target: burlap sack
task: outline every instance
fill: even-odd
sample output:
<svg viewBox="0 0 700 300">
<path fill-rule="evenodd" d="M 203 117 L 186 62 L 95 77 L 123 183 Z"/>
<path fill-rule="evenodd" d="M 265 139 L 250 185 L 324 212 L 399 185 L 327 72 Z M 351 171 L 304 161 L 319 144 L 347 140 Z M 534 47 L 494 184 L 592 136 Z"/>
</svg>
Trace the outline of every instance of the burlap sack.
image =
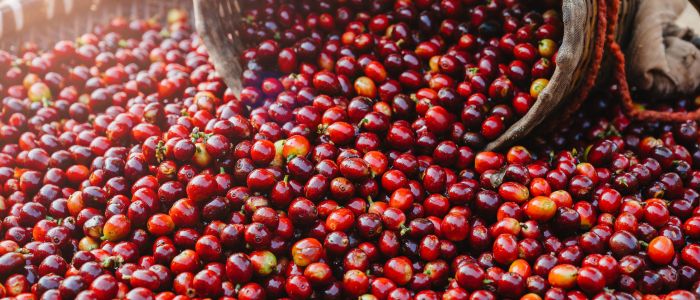
<svg viewBox="0 0 700 300">
<path fill-rule="evenodd" d="M 674 23 L 688 5 L 688 0 L 640 0 L 639 6 L 631 33 L 632 38 L 626 50 L 627 69 L 630 81 L 634 86 L 649 92 L 649 96 L 660 98 L 668 98 L 681 94 L 686 95 L 696 93 L 700 87 L 700 48 L 691 41 L 697 35 L 690 29 L 678 26 Z"/>
</svg>

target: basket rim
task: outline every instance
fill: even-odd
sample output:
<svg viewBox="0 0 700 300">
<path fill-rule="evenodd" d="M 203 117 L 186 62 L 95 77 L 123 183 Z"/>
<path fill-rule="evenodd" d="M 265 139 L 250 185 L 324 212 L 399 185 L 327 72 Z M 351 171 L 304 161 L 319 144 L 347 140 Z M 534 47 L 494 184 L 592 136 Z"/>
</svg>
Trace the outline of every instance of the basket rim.
<svg viewBox="0 0 700 300">
<path fill-rule="evenodd" d="M 579 9 L 584 6 L 589 7 L 590 1 L 578 0 L 563 0 L 561 6 L 562 22 L 565 24 L 561 43 L 557 52 L 554 72 L 549 79 L 549 83 L 539 94 L 534 104 L 526 114 L 507 128 L 505 132 L 496 139 L 488 143 L 484 149 L 489 150 L 497 149 L 507 145 L 528 135 L 544 122 L 560 105 L 566 98 L 571 96 L 579 82 L 572 82 L 575 75 L 574 71 L 580 69 L 582 63 L 587 64 L 588 57 L 582 55 L 594 44 L 594 40 L 586 40 L 590 36 L 585 33 L 578 32 L 576 28 L 585 28 L 589 18 L 592 18 L 594 24 L 598 21 L 594 18 L 598 11 L 596 5 L 590 5 L 590 11 Z M 553 84 L 553 83 L 565 82 L 565 84 Z M 590 67 L 586 65 L 586 71 Z"/>
</svg>

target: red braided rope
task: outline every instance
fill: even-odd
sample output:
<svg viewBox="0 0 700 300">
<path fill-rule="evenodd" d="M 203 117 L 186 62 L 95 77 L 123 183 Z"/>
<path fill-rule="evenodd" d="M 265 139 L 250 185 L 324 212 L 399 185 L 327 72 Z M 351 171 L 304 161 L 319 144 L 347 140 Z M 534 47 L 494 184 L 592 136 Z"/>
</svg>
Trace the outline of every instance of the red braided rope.
<svg viewBox="0 0 700 300">
<path fill-rule="evenodd" d="M 624 54 L 620 46 L 616 41 L 614 36 L 615 28 L 617 24 L 617 13 L 620 4 L 620 0 L 612 0 L 611 11 L 616 11 L 611 18 L 610 28 L 612 29 L 608 32 L 607 40 L 615 61 L 614 68 L 614 79 L 619 85 L 623 106 L 627 114 L 634 119 L 650 121 L 677 122 L 681 122 L 689 120 L 700 120 L 700 108 L 691 112 L 664 112 L 660 111 L 646 110 L 636 105 L 631 95 L 627 80 L 625 65 L 625 59 Z"/>
</svg>

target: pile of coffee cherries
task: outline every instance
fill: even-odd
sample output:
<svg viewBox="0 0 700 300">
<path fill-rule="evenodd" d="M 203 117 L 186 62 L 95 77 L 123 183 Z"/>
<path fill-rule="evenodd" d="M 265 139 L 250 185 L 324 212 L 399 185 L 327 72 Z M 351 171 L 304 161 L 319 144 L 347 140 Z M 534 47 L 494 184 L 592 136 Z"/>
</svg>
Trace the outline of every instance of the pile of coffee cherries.
<svg viewBox="0 0 700 300">
<path fill-rule="evenodd" d="M 0 52 L 0 239 L 0 296 L 18 299 L 392 299 L 694 299 L 700 292 L 700 124 L 690 121 L 681 124 L 641 123 L 628 119 L 617 105 L 614 86 L 589 100 L 572 122 L 543 139 L 533 138 L 498 152 L 480 152 L 484 143 L 499 136 L 508 125 L 527 112 L 551 74 L 562 24 L 553 7 L 538 1 L 406 0 L 386 1 L 243 1 L 245 24 L 239 34 L 251 47 L 241 55 L 243 89 L 239 95 L 227 88 L 211 64 L 201 40 L 192 31 L 185 11 L 171 10 L 165 23 L 117 18 L 74 41 L 60 41 L 50 50 L 27 44 L 17 53 Z M 692 98 L 661 109 L 692 110 L 700 104 Z"/>
</svg>

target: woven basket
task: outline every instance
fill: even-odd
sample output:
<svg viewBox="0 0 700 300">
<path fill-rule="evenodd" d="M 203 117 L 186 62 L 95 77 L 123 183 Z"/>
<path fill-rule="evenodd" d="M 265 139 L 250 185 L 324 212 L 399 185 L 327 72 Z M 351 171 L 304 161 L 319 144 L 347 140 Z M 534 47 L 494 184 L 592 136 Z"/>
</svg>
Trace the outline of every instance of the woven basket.
<svg viewBox="0 0 700 300">
<path fill-rule="evenodd" d="M 243 70 L 238 59 L 239 55 L 243 52 L 244 46 L 240 41 L 238 29 L 242 22 L 241 13 L 241 7 L 238 0 L 193 0 L 194 4 L 194 15 L 196 31 L 197 31 L 207 47 L 210 57 L 217 71 L 222 77 L 229 88 L 238 93 L 242 88 L 240 77 Z"/>
<path fill-rule="evenodd" d="M 119 16 L 130 18 L 154 18 L 160 21 L 164 21 L 168 11 L 173 8 L 179 8 L 192 11 L 192 0 L 9 0 L 0 1 L 0 49 L 11 51 L 16 51 L 26 42 L 32 42 L 43 48 L 52 47 L 55 42 L 64 39 L 73 40 L 82 34 L 90 31 L 95 25 L 104 24 L 113 18 Z"/>
<path fill-rule="evenodd" d="M 505 133 L 487 145 L 485 149 L 496 149 L 513 143 L 535 131 L 541 133 L 555 128 L 557 124 L 575 111 L 583 99 L 575 99 L 582 94 L 586 94 L 591 84 L 610 79 L 612 61 L 607 55 L 597 56 L 603 61 L 596 61 L 596 51 L 603 51 L 605 34 L 598 37 L 599 25 L 611 18 L 599 10 L 599 5 L 603 5 L 609 11 L 609 0 L 562 0 L 562 17 L 564 24 L 563 40 L 557 55 L 556 68 L 548 86 L 540 93 L 534 105 L 526 115 L 507 129 Z M 195 27 L 207 47 L 214 65 L 228 86 L 235 91 L 240 91 L 241 85 L 240 76 L 243 70 L 238 58 L 246 46 L 240 41 L 238 29 L 242 22 L 240 4 L 238 0 L 194 0 Z M 621 0 L 617 16 L 615 36 L 617 43 L 624 46 L 626 41 L 625 30 L 633 21 L 638 0 Z M 700 0 L 691 0 L 696 7 L 700 7 Z"/>
<path fill-rule="evenodd" d="M 564 23 L 564 35 L 557 57 L 557 66 L 548 86 L 540 94 L 533 108 L 521 119 L 512 126 L 498 139 L 487 146 L 488 149 L 496 148 L 521 138 L 529 133 L 558 107 L 560 103 L 579 88 L 589 72 L 593 61 L 596 36 L 596 28 L 598 12 L 596 1 L 586 0 L 563 0 L 562 5 L 562 15 Z M 228 86 L 237 91 L 241 89 L 240 75 L 243 69 L 236 58 L 243 50 L 243 46 L 239 41 L 237 29 L 241 21 L 240 14 L 241 10 L 238 0 L 194 0 L 195 26 L 207 47 L 217 71 L 221 74 Z M 630 22 L 635 1 L 623 0 L 619 19 L 622 27 Z M 624 38 L 620 35 L 620 41 Z"/>
</svg>

